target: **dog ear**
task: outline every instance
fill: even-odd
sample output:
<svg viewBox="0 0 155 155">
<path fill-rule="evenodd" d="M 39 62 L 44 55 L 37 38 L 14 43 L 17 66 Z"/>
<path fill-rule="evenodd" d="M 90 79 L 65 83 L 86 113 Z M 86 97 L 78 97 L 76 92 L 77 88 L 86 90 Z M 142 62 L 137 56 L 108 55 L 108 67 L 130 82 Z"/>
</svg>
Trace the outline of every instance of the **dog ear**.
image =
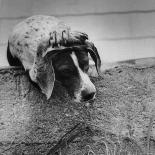
<svg viewBox="0 0 155 155">
<path fill-rule="evenodd" d="M 44 54 L 46 51 L 48 49 L 44 47 L 46 46 L 40 45 L 38 48 L 34 62 L 34 63 L 29 73 L 31 80 L 38 84 L 39 88 L 40 87 L 42 91 L 46 96 L 48 100 L 49 99 L 52 93 L 54 85 L 55 79 L 55 75 L 54 70 L 52 64 L 52 56 L 51 54 L 45 55 Z"/>
<path fill-rule="evenodd" d="M 87 42 L 89 41 L 85 42 L 85 45 L 73 46 L 69 48 L 66 48 L 66 50 L 69 49 L 71 51 L 76 51 L 83 50 L 89 52 L 90 55 L 95 63 L 96 69 L 99 75 L 101 75 L 100 66 L 101 68 L 101 60 L 99 55 L 97 49 L 92 42 Z"/>
<path fill-rule="evenodd" d="M 87 49 L 90 55 L 95 63 L 96 69 L 99 75 L 101 74 L 100 68 L 101 66 L 101 60 L 99 55 L 97 49 L 92 42 L 88 42 L 87 40 L 86 44 L 87 44 L 86 50 Z"/>
<path fill-rule="evenodd" d="M 46 95 L 47 99 L 49 99 L 52 93 L 54 85 L 55 80 L 55 76 L 54 69 L 52 63 L 52 59 L 55 55 L 63 52 L 67 52 L 72 51 L 72 47 L 53 48 L 49 45 L 47 41 L 43 41 L 38 47 L 34 62 L 34 63 L 29 73 L 31 80 L 38 84 L 38 85 L 41 89 L 44 94 Z"/>
</svg>

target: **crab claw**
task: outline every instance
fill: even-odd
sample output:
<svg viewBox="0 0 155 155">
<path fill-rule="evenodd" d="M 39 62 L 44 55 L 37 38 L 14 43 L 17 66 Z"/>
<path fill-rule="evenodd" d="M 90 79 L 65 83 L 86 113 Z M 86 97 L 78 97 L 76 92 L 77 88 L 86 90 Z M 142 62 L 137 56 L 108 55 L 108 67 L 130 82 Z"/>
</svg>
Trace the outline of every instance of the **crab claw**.
<svg viewBox="0 0 155 155">
<path fill-rule="evenodd" d="M 67 41 L 69 40 L 70 34 L 70 29 L 65 29 L 67 30 L 63 30 L 62 33 L 62 40 L 61 44 L 63 45 L 67 45 Z"/>
<path fill-rule="evenodd" d="M 54 31 L 50 33 L 50 41 L 49 41 L 51 46 L 53 47 L 51 48 L 58 47 L 58 44 L 57 33 L 58 32 Z"/>
<path fill-rule="evenodd" d="M 77 31 L 72 31 L 68 28 L 67 28 L 63 30 L 62 29 L 60 30 L 61 29 L 56 30 L 51 33 L 50 34 L 50 43 L 52 48 L 60 48 L 66 46 L 64 47 L 68 47 L 78 45 L 84 45 L 86 40 L 88 39 L 88 35 L 85 33 Z"/>
</svg>

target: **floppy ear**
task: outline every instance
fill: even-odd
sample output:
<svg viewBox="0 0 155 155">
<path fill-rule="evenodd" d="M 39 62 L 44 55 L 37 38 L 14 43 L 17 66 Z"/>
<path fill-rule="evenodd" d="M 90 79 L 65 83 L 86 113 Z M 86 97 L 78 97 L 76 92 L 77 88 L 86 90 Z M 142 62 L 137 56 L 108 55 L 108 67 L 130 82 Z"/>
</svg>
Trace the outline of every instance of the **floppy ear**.
<svg viewBox="0 0 155 155">
<path fill-rule="evenodd" d="M 65 51 L 63 52 L 67 51 L 71 51 L 70 52 L 75 50 L 76 51 L 82 50 L 87 51 L 91 54 L 90 55 L 95 63 L 96 69 L 99 75 L 101 75 L 100 66 L 101 68 L 101 60 L 99 55 L 97 49 L 92 42 L 86 41 L 85 40 L 85 45 L 80 45 L 68 47 L 66 47 L 62 49 L 56 50 L 59 51 Z"/>
<path fill-rule="evenodd" d="M 99 75 L 101 74 L 100 68 L 101 66 L 101 60 L 99 55 L 97 49 L 92 42 L 88 42 L 87 40 L 86 44 L 88 45 L 86 48 L 88 51 L 90 55 L 95 63 L 96 69 Z"/>
<path fill-rule="evenodd" d="M 46 52 L 47 48 L 46 48 L 42 45 L 41 44 L 38 48 L 34 62 L 34 63 L 29 73 L 31 80 L 38 84 L 38 85 L 41 89 L 44 94 L 46 95 L 47 99 L 49 99 L 52 93 L 54 85 L 55 79 L 55 75 L 54 70 L 52 64 L 52 55 L 42 55 Z"/>
</svg>

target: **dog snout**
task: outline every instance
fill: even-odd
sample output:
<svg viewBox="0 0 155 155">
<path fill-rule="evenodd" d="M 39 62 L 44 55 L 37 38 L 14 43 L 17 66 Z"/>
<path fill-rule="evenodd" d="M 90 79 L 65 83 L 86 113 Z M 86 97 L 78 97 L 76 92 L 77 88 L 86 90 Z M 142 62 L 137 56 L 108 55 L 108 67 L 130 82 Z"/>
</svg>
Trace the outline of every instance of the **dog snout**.
<svg viewBox="0 0 155 155">
<path fill-rule="evenodd" d="M 95 98 L 96 91 L 95 90 L 91 92 L 87 90 L 83 90 L 81 93 L 82 100 L 84 101 L 88 101 Z"/>
</svg>

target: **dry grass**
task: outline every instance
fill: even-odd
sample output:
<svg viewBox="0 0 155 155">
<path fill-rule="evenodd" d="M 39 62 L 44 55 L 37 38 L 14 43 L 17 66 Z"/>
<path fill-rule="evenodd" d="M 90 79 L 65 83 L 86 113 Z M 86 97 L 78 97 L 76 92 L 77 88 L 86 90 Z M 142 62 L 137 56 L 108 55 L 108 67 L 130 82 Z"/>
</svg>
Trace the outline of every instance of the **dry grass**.
<svg viewBox="0 0 155 155">
<path fill-rule="evenodd" d="M 66 154 L 77 155 L 130 155 L 155 155 L 155 132 L 154 128 L 155 110 L 155 66 L 144 66 L 146 67 L 132 65 L 134 66 L 123 65 L 115 68 L 104 71 L 102 77 L 94 78 L 93 79 L 98 89 L 97 100 L 93 103 L 88 103 L 91 104 L 87 107 L 85 107 L 88 114 L 82 118 L 82 114 L 80 119 L 93 129 L 93 135 L 89 136 L 88 135 L 77 138 L 72 143 L 68 145 L 67 152 Z"/>
<path fill-rule="evenodd" d="M 63 135 L 78 123 L 82 122 L 91 128 L 92 132 L 91 134 L 82 134 L 66 144 L 66 147 L 64 153 L 58 153 L 62 155 L 96 155 L 155 155 L 155 128 L 154 124 L 155 114 L 155 66 L 137 66 L 134 64 L 129 66 L 127 65 L 118 66 L 107 70 L 102 73 L 102 77 L 93 77 L 92 79 L 96 86 L 97 92 L 96 100 L 93 102 L 79 104 L 69 101 L 66 97 L 59 101 L 62 98 L 57 98 L 50 104 L 42 103 L 41 96 L 38 100 L 40 103 L 36 103 L 34 110 L 40 105 L 45 111 L 44 115 L 38 115 L 36 110 L 35 115 L 39 116 L 38 121 L 44 125 L 44 129 L 32 130 L 32 132 L 24 143 L 12 143 L 8 146 L 15 149 L 12 154 L 17 155 L 46 155 L 50 148 L 56 145 L 57 141 L 60 140 Z M 54 119 L 50 122 L 57 125 L 58 130 L 54 130 L 51 128 L 46 128 L 46 123 L 48 124 L 49 119 Z M 32 142 L 37 136 L 40 137 L 41 141 L 37 143 Z M 7 150 L 5 153 L 6 146 L 4 150 L 1 144 L 2 151 L 1 154 L 9 154 Z M 42 133 L 39 131 L 45 131 L 45 128 L 48 133 Z M 45 120 L 48 122 L 41 122 L 41 120 Z M 41 109 L 38 114 L 42 113 Z M 52 111 L 53 107 L 55 111 Z M 57 117 L 57 116 L 59 116 L 59 121 Z M 55 132 L 52 135 L 51 132 Z M 55 138 L 49 136 L 51 135 Z"/>
</svg>

